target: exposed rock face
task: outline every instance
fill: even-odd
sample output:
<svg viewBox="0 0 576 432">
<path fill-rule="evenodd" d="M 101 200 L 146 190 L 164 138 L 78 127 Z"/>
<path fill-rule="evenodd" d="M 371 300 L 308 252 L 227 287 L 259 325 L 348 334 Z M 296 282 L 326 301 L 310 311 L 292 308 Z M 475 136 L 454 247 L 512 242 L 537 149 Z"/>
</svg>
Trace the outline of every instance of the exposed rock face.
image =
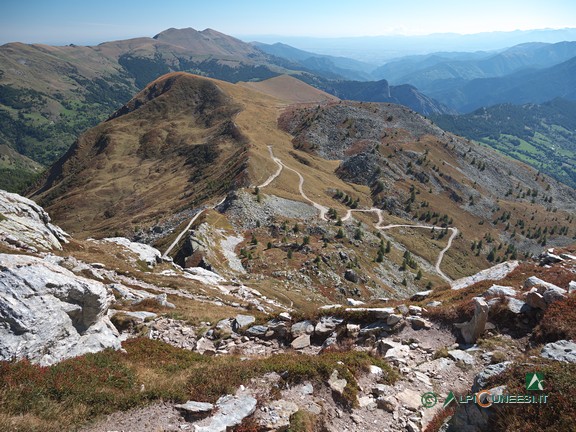
<svg viewBox="0 0 576 432">
<path fill-rule="evenodd" d="M 115 243 L 124 247 L 137 255 L 140 260 L 144 262 L 149 266 L 153 266 L 161 262 L 161 253 L 156 249 L 148 245 L 141 243 L 133 242 L 126 238 L 122 237 L 114 237 L 112 238 L 106 238 L 102 240 L 105 241 Z"/>
<path fill-rule="evenodd" d="M 475 306 L 475 312 L 473 318 L 468 322 L 455 325 L 460 328 L 463 338 L 466 343 L 474 343 L 478 338 L 484 332 L 487 320 L 489 308 L 488 304 L 482 298 L 476 297 L 474 298 Z"/>
<path fill-rule="evenodd" d="M 527 278 L 524 284 L 525 288 L 530 288 L 530 291 L 526 295 L 526 303 L 534 308 L 544 310 L 552 303 L 566 298 L 567 291 L 553 284 L 544 281 L 534 276 Z"/>
<path fill-rule="evenodd" d="M 451 283 L 451 288 L 456 290 L 465 288 L 478 282 L 485 280 L 499 280 L 505 277 L 515 269 L 519 265 L 519 261 L 507 261 L 481 271 L 471 276 L 459 279 Z"/>
<path fill-rule="evenodd" d="M 64 359 L 109 348 L 120 349 L 118 333 L 106 315 L 109 306 L 113 298 L 102 283 L 80 277 L 59 266 L 31 256 L 0 254 L 0 360 L 28 358 L 32 361 L 46 366 Z"/>
<path fill-rule="evenodd" d="M 51 220 L 49 216 L 42 208 L 32 201 L 19 195 L 0 190 L 0 241 L 4 241 L 18 247 L 30 249 L 50 250 L 55 249 L 62 250 L 62 244 L 67 242 L 66 238 L 68 235 L 63 230 L 56 226 L 51 224 Z"/>
</svg>

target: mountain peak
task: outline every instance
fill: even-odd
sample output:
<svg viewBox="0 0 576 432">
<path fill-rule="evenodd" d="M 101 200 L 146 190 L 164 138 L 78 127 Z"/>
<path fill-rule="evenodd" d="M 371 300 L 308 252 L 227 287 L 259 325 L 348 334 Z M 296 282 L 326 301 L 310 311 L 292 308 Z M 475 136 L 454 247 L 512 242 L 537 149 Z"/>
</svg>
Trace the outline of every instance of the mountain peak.
<svg viewBox="0 0 576 432">
<path fill-rule="evenodd" d="M 191 27 L 180 29 L 174 28 L 172 27 L 161 32 L 152 37 L 153 39 L 160 40 L 165 40 L 173 37 L 176 35 L 182 36 L 183 35 L 187 35 L 191 36 L 196 35 L 200 32 Z"/>
<path fill-rule="evenodd" d="M 163 31 L 153 37 L 153 39 L 191 51 L 196 55 L 219 55 L 237 57 L 249 54 L 258 54 L 254 47 L 233 37 L 224 34 L 210 28 L 200 31 L 198 31 L 190 27 L 181 29 L 171 28 Z"/>
</svg>

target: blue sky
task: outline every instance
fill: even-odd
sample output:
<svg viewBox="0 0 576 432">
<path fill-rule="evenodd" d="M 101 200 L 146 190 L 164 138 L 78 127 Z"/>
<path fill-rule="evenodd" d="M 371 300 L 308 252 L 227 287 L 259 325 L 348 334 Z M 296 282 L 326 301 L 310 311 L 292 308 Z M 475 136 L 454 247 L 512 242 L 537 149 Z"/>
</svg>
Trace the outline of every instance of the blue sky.
<svg viewBox="0 0 576 432">
<path fill-rule="evenodd" d="M 463 0 L 306 0 L 277 1 L 273 0 L 210 0 L 206 1 L 188 0 L 138 0 L 94 0 L 90 1 L 78 0 L 2 0 L 0 7 L 0 43 L 15 41 L 57 44 L 93 44 L 105 41 L 141 36 L 151 36 L 167 28 L 193 27 L 199 30 L 210 28 L 245 39 L 260 35 L 335 37 L 398 34 L 412 35 L 451 32 L 466 34 L 479 32 L 576 27 L 576 0 L 486 0 L 474 2 Z"/>
</svg>

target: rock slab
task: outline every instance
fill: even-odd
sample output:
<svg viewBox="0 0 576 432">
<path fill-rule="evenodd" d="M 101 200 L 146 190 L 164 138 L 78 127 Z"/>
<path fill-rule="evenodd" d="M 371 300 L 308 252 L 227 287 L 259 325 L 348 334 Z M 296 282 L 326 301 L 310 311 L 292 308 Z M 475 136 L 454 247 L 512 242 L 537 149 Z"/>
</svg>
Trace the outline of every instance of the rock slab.
<svg viewBox="0 0 576 432">
<path fill-rule="evenodd" d="M 233 428 L 239 425 L 243 419 L 249 416 L 255 412 L 257 401 L 255 398 L 249 395 L 243 395 L 237 396 L 227 395 L 221 397 L 216 403 L 217 413 L 194 426 L 196 432 L 226 432 L 229 428 Z"/>
<path fill-rule="evenodd" d="M 103 283 L 81 277 L 55 264 L 33 256 L 0 254 L 0 360 L 29 358 L 32 362 L 44 365 L 50 365 L 67 358 L 100 351 L 107 348 L 120 349 L 119 334 L 106 315 L 113 298 Z"/>
<path fill-rule="evenodd" d="M 0 215 L 4 216 L 0 218 L 0 240 L 22 249 L 45 250 L 62 249 L 62 243 L 67 243 L 68 234 L 58 227 L 52 224 L 49 216 L 47 212 L 31 200 L 14 193 L 10 193 L 0 189 Z"/>
</svg>

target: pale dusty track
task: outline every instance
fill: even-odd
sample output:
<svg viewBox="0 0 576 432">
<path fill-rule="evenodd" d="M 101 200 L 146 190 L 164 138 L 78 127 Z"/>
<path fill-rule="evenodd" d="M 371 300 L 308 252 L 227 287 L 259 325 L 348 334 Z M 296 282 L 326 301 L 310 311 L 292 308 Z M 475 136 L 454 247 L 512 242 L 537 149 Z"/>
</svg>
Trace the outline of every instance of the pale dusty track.
<svg viewBox="0 0 576 432">
<path fill-rule="evenodd" d="M 177 237 L 172 243 L 166 250 L 163 255 L 163 257 L 167 257 L 172 250 L 179 242 L 185 233 L 187 233 L 192 225 L 196 220 L 206 209 L 205 208 L 196 213 L 192 218 L 185 228 L 181 231 Z M 211 209 L 223 203 L 225 199 L 225 197 L 213 206 L 209 207 Z"/>
<path fill-rule="evenodd" d="M 328 208 L 310 199 L 303 191 L 304 178 L 298 171 L 284 164 L 282 160 L 274 156 L 272 146 L 268 146 L 271 158 L 279 167 L 277 171 L 268 178 L 259 188 L 266 187 L 280 175 L 283 167 L 291 171 L 298 175 L 299 179 L 299 191 L 301 196 L 319 210 L 321 219 L 327 220 L 326 215 Z M 384 221 L 383 210 L 376 208 L 368 209 L 349 209 L 341 221 L 346 221 L 352 217 L 352 212 L 371 212 L 376 213 L 378 217 L 378 222 L 373 226 L 379 230 L 386 230 L 394 228 L 414 228 L 434 230 L 445 228 L 429 225 L 390 224 L 382 227 Z M 439 253 L 437 260 L 435 264 L 435 269 L 440 276 L 449 283 L 453 280 L 443 272 L 440 267 L 445 254 L 450 248 L 454 239 L 458 234 L 457 228 L 453 227 L 446 228 L 451 231 L 451 235 L 448 240 L 446 247 Z"/>
<path fill-rule="evenodd" d="M 273 181 L 281 174 L 283 167 L 281 160 L 277 158 L 273 155 L 272 146 L 268 146 L 269 151 L 272 159 L 278 166 L 278 167 L 277 171 L 273 174 L 263 183 L 258 186 L 259 188 L 263 188 L 267 186 Z"/>
</svg>

